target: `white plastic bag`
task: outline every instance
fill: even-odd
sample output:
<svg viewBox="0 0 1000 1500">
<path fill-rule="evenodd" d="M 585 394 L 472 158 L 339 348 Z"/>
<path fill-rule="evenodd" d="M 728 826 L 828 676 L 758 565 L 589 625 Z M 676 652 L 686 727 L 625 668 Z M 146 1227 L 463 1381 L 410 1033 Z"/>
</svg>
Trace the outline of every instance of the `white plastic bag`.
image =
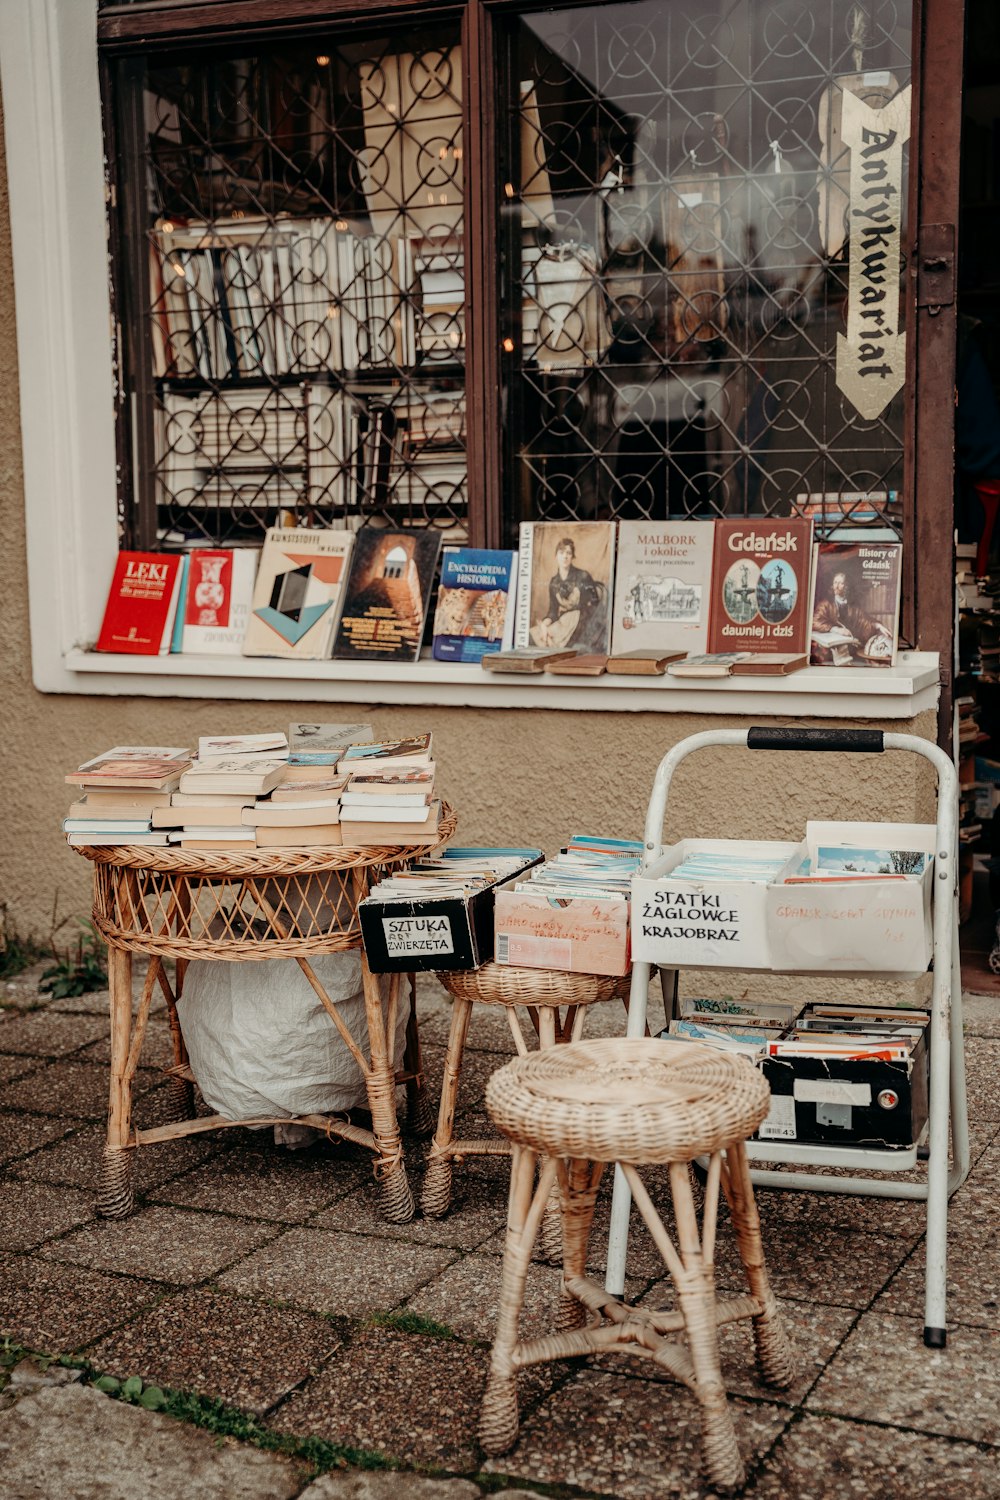
<svg viewBox="0 0 1000 1500">
<path fill-rule="evenodd" d="M 192 1070 L 207 1106 L 229 1119 L 335 1112 L 368 1105 L 364 1079 L 329 1015 L 294 959 L 241 962 L 194 960 L 187 967 L 178 1012 Z M 311 965 L 362 1052 L 369 1055 L 359 950 L 311 958 Z M 401 1060 L 408 1010 L 401 994 L 394 1057 Z"/>
</svg>

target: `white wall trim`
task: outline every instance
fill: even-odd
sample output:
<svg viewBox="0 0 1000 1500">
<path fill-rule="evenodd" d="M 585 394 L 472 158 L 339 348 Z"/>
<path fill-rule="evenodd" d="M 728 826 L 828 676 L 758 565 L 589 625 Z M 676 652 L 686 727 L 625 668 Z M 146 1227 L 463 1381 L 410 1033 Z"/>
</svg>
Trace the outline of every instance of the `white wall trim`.
<svg viewBox="0 0 1000 1500">
<path fill-rule="evenodd" d="M 78 679 L 66 670 L 64 653 L 96 637 L 117 546 L 113 384 L 102 139 L 94 0 L 0 0 L 0 79 L 4 109 L 15 291 L 33 682 L 44 691 L 79 691 Z"/>
</svg>

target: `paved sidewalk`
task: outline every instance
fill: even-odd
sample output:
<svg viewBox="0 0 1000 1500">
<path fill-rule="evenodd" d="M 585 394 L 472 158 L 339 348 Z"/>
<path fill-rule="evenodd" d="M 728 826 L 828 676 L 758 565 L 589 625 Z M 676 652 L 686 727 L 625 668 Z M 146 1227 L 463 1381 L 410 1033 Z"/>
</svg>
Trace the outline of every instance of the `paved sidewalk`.
<svg viewBox="0 0 1000 1500">
<path fill-rule="evenodd" d="M 262 1134 L 234 1131 L 143 1150 L 139 1165 L 141 1199 L 131 1219 L 109 1223 L 93 1217 L 92 1192 L 106 1109 L 107 995 L 48 1003 L 31 973 L 0 989 L 0 1237 L 5 1250 L 0 1289 L 0 1331 L 14 1375 L 0 1394 L 0 1487 L 6 1500 L 91 1500 L 293 1497 L 321 1500 L 468 1500 L 492 1492 L 641 1500 L 700 1496 L 695 1403 L 686 1392 L 647 1365 L 618 1359 L 542 1367 L 521 1378 L 521 1438 L 503 1459 L 486 1460 L 475 1439 L 499 1280 L 506 1201 L 506 1162 L 473 1160 L 456 1169 L 457 1204 L 448 1218 L 389 1227 L 378 1218 L 367 1157 L 341 1146 L 287 1153 Z M 792 1391 L 778 1395 L 755 1380 L 745 1327 L 723 1330 L 725 1373 L 753 1496 L 819 1500 L 1000 1496 L 1000 1000 L 971 1000 L 966 1007 L 974 1172 L 952 1203 L 948 1349 L 935 1353 L 922 1347 L 922 1206 L 833 1195 L 760 1193 L 767 1256 L 800 1366 Z M 488 1075 L 509 1053 L 505 1018 L 482 1011 L 473 1017 L 458 1127 L 469 1136 L 487 1129 L 481 1100 Z M 138 1081 L 140 1124 L 158 1120 L 168 1033 L 162 1010 L 153 1017 Z M 427 980 L 420 987 L 427 1074 L 437 1086 L 449 1019 L 444 992 Z M 632 1235 L 629 1294 L 655 1303 L 670 1291 L 647 1235 Z M 163 1390 L 167 1414 L 113 1400 L 92 1385 L 101 1374 Z M 552 1307 L 557 1271 L 538 1263 L 526 1318 L 540 1332 Z M 732 1286 L 736 1263 L 726 1220 L 718 1237 L 718 1283 Z M 24 1360 L 24 1350 L 73 1358 L 83 1374 Z M 608 1204 L 603 1197 L 593 1244 L 596 1270 L 604 1254 Z M 602 1007 L 590 1031 L 620 1032 L 621 1014 Z M 406 1158 L 418 1186 L 424 1146 L 409 1143 Z"/>
</svg>

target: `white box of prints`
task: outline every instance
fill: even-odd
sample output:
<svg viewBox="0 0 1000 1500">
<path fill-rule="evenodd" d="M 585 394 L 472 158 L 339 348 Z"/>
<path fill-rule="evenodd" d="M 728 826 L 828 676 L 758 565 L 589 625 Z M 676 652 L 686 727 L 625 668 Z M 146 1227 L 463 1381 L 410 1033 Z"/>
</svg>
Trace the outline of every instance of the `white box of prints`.
<svg viewBox="0 0 1000 1500">
<path fill-rule="evenodd" d="M 806 857 L 813 862 L 821 846 L 854 846 L 866 850 L 903 850 L 934 854 L 936 831 L 934 825 L 808 821 L 805 842 L 795 851 L 781 877 L 766 890 L 766 925 L 773 969 L 785 971 L 883 972 L 914 979 L 927 970 L 933 955 L 931 906 L 934 860 L 928 859 L 921 875 L 886 879 L 870 878 L 844 881 L 815 879 L 786 885 L 783 878 L 796 872 Z"/>
<path fill-rule="evenodd" d="M 765 917 L 767 884 L 748 880 L 671 878 L 671 872 L 691 853 L 741 854 L 750 859 L 788 860 L 800 847 L 794 842 L 685 839 L 669 847 L 653 865 L 632 880 L 632 961 L 649 961 L 664 967 L 696 966 L 754 969 L 771 967 Z"/>
</svg>

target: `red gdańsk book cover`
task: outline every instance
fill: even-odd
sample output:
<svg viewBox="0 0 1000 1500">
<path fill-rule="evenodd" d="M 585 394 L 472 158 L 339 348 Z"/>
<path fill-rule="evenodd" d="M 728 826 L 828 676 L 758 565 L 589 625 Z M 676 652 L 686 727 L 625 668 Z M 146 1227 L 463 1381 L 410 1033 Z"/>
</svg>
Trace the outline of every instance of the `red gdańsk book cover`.
<svg viewBox="0 0 1000 1500">
<path fill-rule="evenodd" d="M 179 555 L 122 551 L 118 555 L 100 632 L 94 648 L 98 651 L 154 655 L 168 648 L 177 602 L 177 588 L 182 559 Z"/>
<path fill-rule="evenodd" d="M 708 648 L 710 653 L 733 652 L 804 654 L 809 648 L 809 601 L 812 552 L 812 521 L 795 518 L 748 517 L 716 520 Z"/>
</svg>

